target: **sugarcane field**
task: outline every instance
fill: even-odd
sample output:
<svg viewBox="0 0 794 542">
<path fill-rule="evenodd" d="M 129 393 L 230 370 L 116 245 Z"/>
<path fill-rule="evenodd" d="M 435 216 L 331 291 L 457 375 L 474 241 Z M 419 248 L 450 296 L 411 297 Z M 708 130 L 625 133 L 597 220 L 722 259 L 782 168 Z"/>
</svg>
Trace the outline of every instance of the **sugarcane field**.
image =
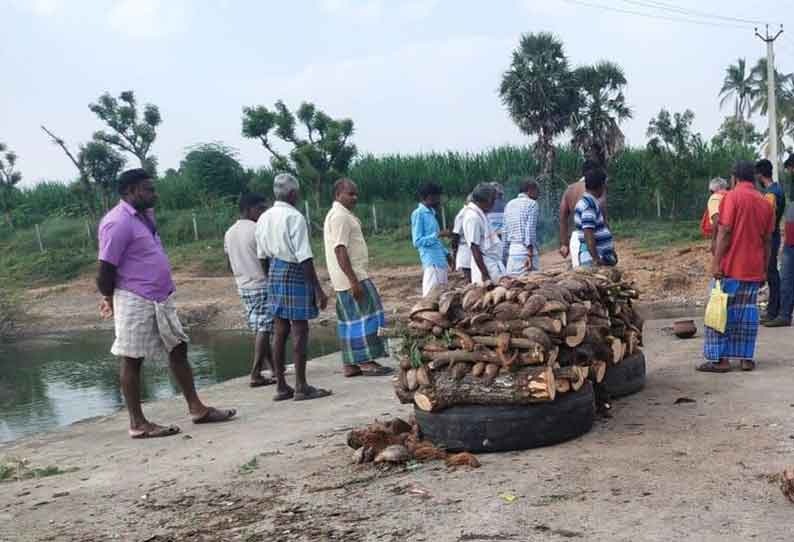
<svg viewBox="0 0 794 542">
<path fill-rule="evenodd" d="M 316 0 L 252 2 L 6 0 L 3 4 L 0 146 L 0 542 L 519 542 L 793 541 L 794 531 L 794 39 L 786 25 L 794 10 L 789 0 L 748 4 L 733 0 L 514 0 L 491 3 L 444 0 Z"/>
</svg>

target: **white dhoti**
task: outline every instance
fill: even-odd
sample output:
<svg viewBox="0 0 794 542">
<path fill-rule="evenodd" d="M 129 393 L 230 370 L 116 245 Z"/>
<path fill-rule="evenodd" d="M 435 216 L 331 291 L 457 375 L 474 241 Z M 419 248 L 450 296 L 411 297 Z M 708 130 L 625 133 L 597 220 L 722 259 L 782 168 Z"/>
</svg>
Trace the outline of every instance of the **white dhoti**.
<svg viewBox="0 0 794 542">
<path fill-rule="evenodd" d="M 424 297 L 428 295 L 433 288 L 437 286 L 445 286 L 448 282 L 448 268 L 432 267 L 425 267 L 423 271 L 422 296 Z"/>
<path fill-rule="evenodd" d="M 569 249 L 572 266 L 574 269 L 580 266 L 579 254 L 580 250 L 580 242 L 578 232 L 574 231 L 571 235 L 569 245 Z"/>
<path fill-rule="evenodd" d="M 455 263 L 455 269 L 459 271 L 463 269 L 470 269 L 472 265 L 471 249 L 467 244 L 463 243 L 458 246 Z"/>
<path fill-rule="evenodd" d="M 491 282 L 495 282 L 505 275 L 505 267 L 500 259 L 495 258 L 483 255 L 483 259 L 489 274 Z M 482 274 L 476 262 L 472 261 L 471 274 L 471 279 L 473 284 L 483 284 L 483 279 Z"/>
<path fill-rule="evenodd" d="M 537 248 L 533 250 L 531 269 L 527 269 L 528 252 L 527 248 L 523 245 L 519 243 L 511 243 L 510 245 L 507 265 L 506 270 L 507 275 L 516 277 L 527 274 L 532 271 L 536 272 L 540 271 L 540 257 Z"/>
<path fill-rule="evenodd" d="M 128 291 L 116 289 L 114 293 L 113 302 L 115 330 L 115 339 L 110 352 L 116 356 L 132 358 L 163 358 L 182 342 L 188 343 L 189 339 L 184 330 L 178 317 L 172 295 L 162 302 L 151 301 Z"/>
</svg>

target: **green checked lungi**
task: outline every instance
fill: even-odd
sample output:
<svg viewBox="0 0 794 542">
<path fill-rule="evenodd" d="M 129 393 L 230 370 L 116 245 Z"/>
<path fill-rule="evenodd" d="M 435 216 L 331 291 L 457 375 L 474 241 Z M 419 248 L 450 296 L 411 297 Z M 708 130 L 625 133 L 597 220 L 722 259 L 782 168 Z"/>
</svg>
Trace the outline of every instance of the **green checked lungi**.
<svg viewBox="0 0 794 542">
<path fill-rule="evenodd" d="M 364 304 L 359 305 L 349 290 L 336 293 L 337 328 L 343 363 L 347 365 L 358 365 L 387 355 L 384 341 L 378 335 L 378 328 L 385 326 L 385 317 L 381 300 L 375 286 L 371 280 L 367 279 L 361 282 L 365 295 Z"/>
</svg>

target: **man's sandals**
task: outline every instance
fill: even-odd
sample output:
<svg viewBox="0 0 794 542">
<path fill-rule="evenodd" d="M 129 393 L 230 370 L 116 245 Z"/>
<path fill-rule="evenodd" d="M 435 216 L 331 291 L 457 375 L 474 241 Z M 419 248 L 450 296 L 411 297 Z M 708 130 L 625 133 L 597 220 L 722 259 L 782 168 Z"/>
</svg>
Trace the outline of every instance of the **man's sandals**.
<svg viewBox="0 0 794 542">
<path fill-rule="evenodd" d="M 129 429 L 129 435 L 131 439 L 141 439 L 158 438 L 176 435 L 180 433 L 180 428 L 174 425 L 168 426 L 162 426 L 155 424 L 149 424 L 149 429 Z"/>
<path fill-rule="evenodd" d="M 276 379 L 268 377 L 261 377 L 258 379 L 249 381 L 249 387 L 254 388 L 268 386 L 276 384 Z"/>
<path fill-rule="evenodd" d="M 375 377 L 380 376 L 386 376 L 391 375 L 394 371 L 392 368 L 383 366 L 373 362 L 372 363 L 359 366 L 353 365 L 346 365 L 344 368 L 344 376 L 349 378 L 359 376 Z"/>
<path fill-rule="evenodd" d="M 230 420 L 235 416 L 237 412 L 236 409 L 219 409 L 212 407 L 208 407 L 207 411 L 203 415 L 192 418 L 193 424 L 201 424 L 223 422 Z"/>
</svg>

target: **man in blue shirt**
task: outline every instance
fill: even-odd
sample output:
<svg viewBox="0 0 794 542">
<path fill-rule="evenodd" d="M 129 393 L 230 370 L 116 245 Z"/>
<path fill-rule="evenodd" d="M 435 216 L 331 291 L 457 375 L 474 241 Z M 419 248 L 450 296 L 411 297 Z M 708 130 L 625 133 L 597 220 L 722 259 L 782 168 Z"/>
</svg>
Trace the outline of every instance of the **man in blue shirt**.
<svg viewBox="0 0 794 542">
<path fill-rule="evenodd" d="M 585 176 L 585 192 L 575 207 L 575 223 L 580 240 L 579 261 L 581 267 L 591 267 L 601 265 L 614 266 L 617 262 L 612 235 L 606 224 L 598 199 L 603 195 L 606 184 L 606 174 L 603 169 L 596 168 L 587 172 Z"/>
<path fill-rule="evenodd" d="M 781 286 L 780 277 L 778 269 L 778 255 L 781 243 L 780 223 L 785 211 L 786 199 L 781 185 L 773 180 L 773 166 L 770 160 L 762 159 L 755 164 L 756 177 L 761 186 L 766 199 L 770 202 L 775 211 L 775 225 L 771 240 L 771 249 L 767 272 L 767 281 L 769 293 L 766 315 L 760 320 L 764 325 L 777 319 L 779 314 L 781 294 L 780 296 Z"/>
<path fill-rule="evenodd" d="M 413 246 L 418 250 L 423 269 L 423 276 L 422 295 L 426 297 L 435 286 L 445 286 L 448 282 L 448 268 L 450 264 L 449 252 L 440 239 L 440 230 L 437 215 L 441 200 L 442 189 L 439 185 L 430 182 L 421 186 L 419 192 L 420 203 L 411 215 L 412 236 Z"/>
</svg>

